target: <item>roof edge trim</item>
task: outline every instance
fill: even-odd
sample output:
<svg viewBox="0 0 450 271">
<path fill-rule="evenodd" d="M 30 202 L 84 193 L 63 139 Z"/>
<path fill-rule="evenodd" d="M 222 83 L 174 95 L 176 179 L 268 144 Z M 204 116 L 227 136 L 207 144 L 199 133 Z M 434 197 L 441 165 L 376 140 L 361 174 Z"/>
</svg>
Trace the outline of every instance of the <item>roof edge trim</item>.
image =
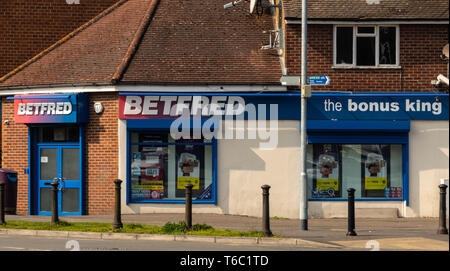
<svg viewBox="0 0 450 271">
<path fill-rule="evenodd" d="M 415 19 L 410 20 L 400 19 L 369 19 L 365 20 L 355 19 L 308 19 L 308 24 L 366 24 L 449 24 L 449 20 L 441 20 L 437 19 L 429 20 L 423 19 L 413 20 Z M 285 18 L 285 23 L 293 25 L 297 24 L 301 24 L 301 20 L 296 18 Z"/>
</svg>

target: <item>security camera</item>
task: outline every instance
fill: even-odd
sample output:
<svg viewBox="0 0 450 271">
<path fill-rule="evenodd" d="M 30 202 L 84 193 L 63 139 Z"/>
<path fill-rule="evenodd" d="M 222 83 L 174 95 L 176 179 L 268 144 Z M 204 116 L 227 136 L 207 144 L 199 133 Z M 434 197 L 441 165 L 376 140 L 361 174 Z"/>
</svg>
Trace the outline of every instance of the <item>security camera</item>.
<svg viewBox="0 0 450 271">
<path fill-rule="evenodd" d="M 9 120 L 6 120 L 4 121 L 5 125 L 9 125 Z"/>
</svg>

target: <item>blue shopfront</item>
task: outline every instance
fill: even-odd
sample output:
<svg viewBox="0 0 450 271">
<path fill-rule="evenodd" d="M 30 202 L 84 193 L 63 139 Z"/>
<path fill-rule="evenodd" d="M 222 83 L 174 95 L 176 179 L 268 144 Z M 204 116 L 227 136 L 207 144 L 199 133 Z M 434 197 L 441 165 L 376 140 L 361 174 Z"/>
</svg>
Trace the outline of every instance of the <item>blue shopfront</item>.
<svg viewBox="0 0 450 271">
<path fill-rule="evenodd" d="M 58 182 L 58 209 L 59 215 L 84 215 L 85 160 L 83 159 L 85 151 L 85 125 L 88 121 L 88 96 L 84 94 L 56 94 L 52 95 L 17 95 L 6 99 L 14 100 L 14 123 L 25 123 L 28 127 L 28 168 L 24 170 L 28 177 L 29 215 L 51 215 L 52 201 L 51 182 Z"/>
<path fill-rule="evenodd" d="M 184 203 L 184 185 L 191 182 L 194 186 L 194 203 L 218 204 L 217 197 L 223 192 L 218 190 L 218 170 L 220 164 L 217 144 L 222 140 L 226 140 L 226 136 L 218 137 L 212 130 L 223 125 L 222 120 L 244 119 L 289 120 L 300 121 L 300 93 L 119 93 L 119 118 L 126 123 L 127 154 L 126 173 L 127 184 L 126 204 L 175 203 Z M 404 202 L 409 206 L 409 163 L 410 156 L 409 135 L 412 121 L 420 120 L 431 121 L 448 120 L 448 94 L 434 93 L 359 93 L 313 92 L 308 101 L 308 116 L 307 129 L 308 189 L 309 201 L 346 201 L 346 188 L 356 188 L 356 201 L 383 201 Z M 188 136 L 182 135 L 182 125 L 187 126 Z M 180 118 L 187 109 L 186 121 Z M 194 111 L 202 116 L 196 120 Z M 170 130 L 176 122 L 177 131 Z"/>
</svg>

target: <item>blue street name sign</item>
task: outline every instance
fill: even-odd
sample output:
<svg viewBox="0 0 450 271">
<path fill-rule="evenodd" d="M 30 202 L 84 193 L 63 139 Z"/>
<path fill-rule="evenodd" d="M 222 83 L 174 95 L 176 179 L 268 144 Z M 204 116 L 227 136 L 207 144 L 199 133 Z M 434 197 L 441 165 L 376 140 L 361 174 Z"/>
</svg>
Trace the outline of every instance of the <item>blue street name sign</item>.
<svg viewBox="0 0 450 271">
<path fill-rule="evenodd" d="M 330 81 L 330 78 L 328 76 L 324 75 L 311 75 L 313 76 L 308 76 L 308 84 L 313 85 L 328 85 Z"/>
</svg>

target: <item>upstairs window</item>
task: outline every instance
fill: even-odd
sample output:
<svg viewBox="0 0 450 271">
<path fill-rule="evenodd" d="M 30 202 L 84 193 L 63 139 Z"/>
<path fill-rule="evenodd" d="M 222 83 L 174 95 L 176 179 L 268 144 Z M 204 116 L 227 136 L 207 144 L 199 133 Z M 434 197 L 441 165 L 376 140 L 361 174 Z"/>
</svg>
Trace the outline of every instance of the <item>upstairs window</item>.
<svg viewBox="0 0 450 271">
<path fill-rule="evenodd" d="M 334 65 L 340 67 L 368 67 L 399 66 L 399 33 L 398 26 L 335 26 L 334 31 Z"/>
</svg>

